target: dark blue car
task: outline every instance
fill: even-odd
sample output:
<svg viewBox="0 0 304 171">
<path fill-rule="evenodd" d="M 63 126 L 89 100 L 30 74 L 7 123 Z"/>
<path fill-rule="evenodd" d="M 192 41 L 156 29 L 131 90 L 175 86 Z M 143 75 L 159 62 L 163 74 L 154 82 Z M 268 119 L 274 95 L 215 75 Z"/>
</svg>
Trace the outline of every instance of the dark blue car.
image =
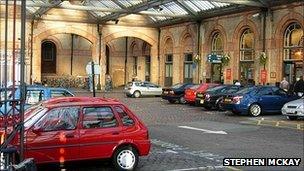
<svg viewBox="0 0 304 171">
<path fill-rule="evenodd" d="M 258 116 L 263 113 L 281 113 L 281 109 L 285 103 L 300 98 L 295 95 L 290 95 L 285 91 L 277 87 L 273 86 L 254 86 L 252 87 L 245 88 L 237 92 L 233 95 L 228 95 L 224 97 L 223 104 L 224 109 L 229 110 L 236 114 L 248 115 L 254 116 Z"/>
<path fill-rule="evenodd" d="M 56 97 L 69 97 L 74 96 L 74 94 L 68 90 L 63 88 L 56 88 L 48 87 L 37 85 L 29 85 L 31 86 L 26 86 L 25 103 L 25 109 L 29 108 L 28 107 L 41 101 Z M 8 102 L 4 102 L 5 99 L 4 94 L 5 89 L 1 88 L 3 89 L 0 89 L 0 98 L 1 96 L 0 103 L 0 116 L 5 114 L 5 104 L 6 106 L 6 113 L 12 114 L 12 101 L 13 95 L 12 97 L 13 88 L 11 88 L 7 89 L 7 98 Z M 15 88 L 15 98 L 16 100 L 20 99 L 20 88 Z M 16 106 L 17 110 L 18 109 L 20 107 Z"/>
<path fill-rule="evenodd" d="M 186 102 L 186 101 L 184 97 L 185 89 L 186 89 L 195 85 L 192 83 L 178 83 L 180 84 L 176 84 L 169 88 L 163 88 L 162 96 L 161 94 L 162 99 L 168 100 L 171 103 L 180 102 L 178 103 L 185 104 Z"/>
</svg>

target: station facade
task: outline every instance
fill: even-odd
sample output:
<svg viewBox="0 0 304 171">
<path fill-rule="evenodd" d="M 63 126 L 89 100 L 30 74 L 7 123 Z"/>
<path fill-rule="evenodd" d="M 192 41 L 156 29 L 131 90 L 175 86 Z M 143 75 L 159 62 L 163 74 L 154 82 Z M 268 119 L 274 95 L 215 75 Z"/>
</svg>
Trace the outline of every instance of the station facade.
<svg viewBox="0 0 304 171">
<path fill-rule="evenodd" d="M 114 87 L 122 86 L 133 79 L 150 81 L 163 86 L 170 86 L 177 83 L 186 82 L 198 83 L 203 82 L 220 82 L 230 84 L 237 80 L 244 84 L 274 84 L 281 81 L 284 76 L 291 84 L 304 73 L 304 37 L 303 33 L 304 27 L 304 7 L 303 2 L 296 2 L 273 7 L 267 11 L 255 10 L 224 15 L 206 19 L 196 22 L 189 22 L 166 26 L 158 28 L 144 26 L 145 18 L 139 15 L 133 15 L 120 18 L 118 23 L 112 23 L 98 24 L 84 20 L 90 17 L 87 12 L 64 9 L 51 9 L 39 19 L 27 18 L 26 35 L 26 79 L 27 83 L 44 82 L 49 85 L 56 86 L 79 87 L 83 85 L 88 76 L 86 72 L 86 65 L 91 61 L 100 65 L 101 73 L 97 78 L 97 84 L 104 88 L 106 75 L 112 77 Z M 3 12 L 5 7 L 1 4 L 1 31 L 0 35 L 1 41 L 1 79 L 3 84 L 4 73 L 8 72 L 8 81 L 11 80 L 12 54 L 12 42 L 8 42 L 8 60 L 9 66 L 8 70 L 4 72 L 4 52 L 5 26 Z M 10 30 L 13 24 L 8 24 L 8 40 L 13 36 Z M 16 41 L 17 53 L 20 42 Z M 17 35 L 20 35 L 20 29 L 17 29 Z M 9 23 L 11 23 L 13 18 L 9 17 Z"/>
</svg>

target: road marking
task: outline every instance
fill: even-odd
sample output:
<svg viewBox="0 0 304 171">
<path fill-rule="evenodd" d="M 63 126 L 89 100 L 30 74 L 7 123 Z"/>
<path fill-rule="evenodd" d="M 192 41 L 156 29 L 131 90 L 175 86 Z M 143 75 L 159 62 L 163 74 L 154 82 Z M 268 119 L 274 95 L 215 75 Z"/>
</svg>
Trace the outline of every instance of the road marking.
<svg viewBox="0 0 304 171">
<path fill-rule="evenodd" d="M 178 169 L 168 170 L 171 171 L 185 171 L 200 170 L 210 170 L 223 169 L 227 168 L 228 170 L 237 171 L 241 171 L 241 170 L 234 167 L 228 166 L 229 167 L 223 166 L 205 166 L 201 167 L 191 168 Z"/>
<path fill-rule="evenodd" d="M 201 131 L 205 133 L 220 134 L 227 134 L 227 132 L 223 131 L 215 131 L 204 129 L 198 128 L 187 126 L 177 126 L 180 128 L 189 129 L 194 130 Z"/>
</svg>

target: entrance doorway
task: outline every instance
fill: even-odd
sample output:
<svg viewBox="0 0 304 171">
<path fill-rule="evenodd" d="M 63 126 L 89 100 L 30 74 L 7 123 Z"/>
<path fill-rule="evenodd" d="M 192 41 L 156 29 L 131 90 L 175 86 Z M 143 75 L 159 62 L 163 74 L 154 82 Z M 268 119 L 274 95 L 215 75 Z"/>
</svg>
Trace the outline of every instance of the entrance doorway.
<svg viewBox="0 0 304 171">
<path fill-rule="evenodd" d="M 214 83 L 221 83 L 222 79 L 222 68 L 221 63 L 212 63 L 211 66 L 211 81 Z"/>
<path fill-rule="evenodd" d="M 41 58 L 42 56 L 41 65 L 41 72 L 44 73 L 52 74 L 56 74 L 56 59 L 57 53 L 56 46 L 53 42 L 49 41 L 46 41 L 41 44 Z"/>
<path fill-rule="evenodd" d="M 295 62 L 297 61 L 291 61 L 289 62 L 284 62 L 284 71 L 283 75 L 285 76 L 287 81 L 292 84 L 295 83 L 296 79 L 297 78 L 298 78 L 302 75 L 303 71 L 303 62 L 299 61 Z"/>
</svg>

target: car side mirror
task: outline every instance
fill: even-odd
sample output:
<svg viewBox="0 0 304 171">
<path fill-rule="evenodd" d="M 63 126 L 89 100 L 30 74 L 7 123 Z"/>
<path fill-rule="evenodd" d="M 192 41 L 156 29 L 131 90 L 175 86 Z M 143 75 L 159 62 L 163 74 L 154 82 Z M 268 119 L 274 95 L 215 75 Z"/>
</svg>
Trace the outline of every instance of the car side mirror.
<svg viewBox="0 0 304 171">
<path fill-rule="evenodd" d="M 36 127 L 32 129 L 32 132 L 38 135 L 41 135 L 41 132 L 44 130 L 40 127 Z"/>
</svg>

